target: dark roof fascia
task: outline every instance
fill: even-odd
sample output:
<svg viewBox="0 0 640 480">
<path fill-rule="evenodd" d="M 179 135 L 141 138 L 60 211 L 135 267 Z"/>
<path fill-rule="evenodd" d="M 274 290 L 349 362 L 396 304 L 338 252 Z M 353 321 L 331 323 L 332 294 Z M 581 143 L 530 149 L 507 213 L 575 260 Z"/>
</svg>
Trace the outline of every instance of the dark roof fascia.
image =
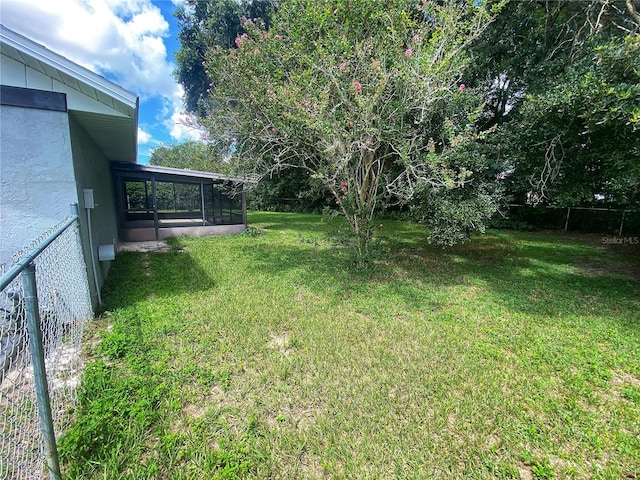
<svg viewBox="0 0 640 480">
<path fill-rule="evenodd" d="M 206 172 L 184 169 L 146 165 L 134 163 L 122 162 L 114 162 L 111 162 L 112 171 L 122 176 L 133 175 L 140 178 L 149 178 L 153 176 L 164 178 L 168 180 L 179 181 L 196 181 L 209 180 L 215 183 L 232 182 L 238 184 L 249 183 L 248 179 L 224 175 L 210 172 Z"/>
<path fill-rule="evenodd" d="M 27 88 L 4 85 L 0 85 L 0 105 L 20 107 L 61 112 L 67 112 L 67 101 L 65 93 L 56 92 Z"/>
</svg>

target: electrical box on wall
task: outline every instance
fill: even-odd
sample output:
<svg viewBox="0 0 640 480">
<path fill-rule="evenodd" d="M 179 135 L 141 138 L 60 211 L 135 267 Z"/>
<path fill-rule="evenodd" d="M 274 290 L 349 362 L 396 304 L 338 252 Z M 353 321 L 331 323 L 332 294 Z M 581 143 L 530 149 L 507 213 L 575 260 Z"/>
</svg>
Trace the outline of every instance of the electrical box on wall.
<svg viewBox="0 0 640 480">
<path fill-rule="evenodd" d="M 94 196 L 94 192 L 93 189 L 85 189 L 83 190 L 84 202 L 84 208 L 89 208 L 91 209 L 95 208 Z"/>
<path fill-rule="evenodd" d="M 115 244 L 107 244 L 105 245 L 99 245 L 98 256 L 99 261 L 111 261 L 115 259 Z"/>
</svg>

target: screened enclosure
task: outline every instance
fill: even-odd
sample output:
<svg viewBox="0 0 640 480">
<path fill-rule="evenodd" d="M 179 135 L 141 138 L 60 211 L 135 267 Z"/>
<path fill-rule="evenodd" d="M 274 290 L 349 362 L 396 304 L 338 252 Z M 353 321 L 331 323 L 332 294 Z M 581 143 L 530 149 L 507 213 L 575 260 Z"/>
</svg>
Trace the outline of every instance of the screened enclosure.
<svg viewBox="0 0 640 480">
<path fill-rule="evenodd" d="M 172 236 L 186 235 L 191 236 L 210 235 L 220 233 L 233 233 L 246 226 L 246 207 L 243 186 L 240 180 L 212 173 L 124 163 L 117 162 L 113 165 L 118 201 L 118 217 L 121 239 L 130 241 L 141 240 L 158 240 Z"/>
</svg>

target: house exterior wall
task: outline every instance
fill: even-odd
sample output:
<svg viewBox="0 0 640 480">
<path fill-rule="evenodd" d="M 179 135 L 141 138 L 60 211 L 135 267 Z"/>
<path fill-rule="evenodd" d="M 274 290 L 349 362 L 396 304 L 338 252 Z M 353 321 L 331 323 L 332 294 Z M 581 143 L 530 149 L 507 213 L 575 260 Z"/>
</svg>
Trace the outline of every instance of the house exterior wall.
<svg viewBox="0 0 640 480">
<path fill-rule="evenodd" d="M 76 183 L 74 176 L 68 113 L 2 105 L 0 109 L 0 200 L 0 263 L 10 264 L 12 254 L 26 246 L 41 234 L 61 221 L 70 214 L 70 204 L 78 202 Z"/>
<path fill-rule="evenodd" d="M 98 291 L 107 275 L 111 262 L 100 262 L 98 252 L 101 245 L 116 245 L 118 232 L 115 200 L 109 160 L 132 161 L 136 155 L 138 100 L 136 96 L 107 80 L 52 52 L 11 30 L 0 25 L 0 41 L 2 48 L 0 59 L 0 187 L 0 263 L 10 264 L 12 255 L 69 215 L 71 202 L 78 204 L 81 237 L 93 305 L 97 305 Z M 91 232 L 84 203 L 83 189 L 92 189 L 96 206 L 91 211 Z"/>
<path fill-rule="evenodd" d="M 93 274 L 94 263 L 99 283 L 101 287 L 107 276 L 111 263 L 107 261 L 99 261 L 98 254 L 99 245 L 116 244 L 118 240 L 118 234 L 115 197 L 109 162 L 97 146 L 70 112 L 69 119 L 73 157 L 73 164 L 79 201 L 81 229 L 85 251 L 85 257 L 91 289 L 92 302 L 96 305 L 97 301 L 97 296 Z M 91 230 L 94 258 L 92 260 L 89 248 L 89 233 L 87 212 L 85 207 L 83 189 L 93 189 L 94 195 L 95 208 L 91 209 Z"/>
</svg>

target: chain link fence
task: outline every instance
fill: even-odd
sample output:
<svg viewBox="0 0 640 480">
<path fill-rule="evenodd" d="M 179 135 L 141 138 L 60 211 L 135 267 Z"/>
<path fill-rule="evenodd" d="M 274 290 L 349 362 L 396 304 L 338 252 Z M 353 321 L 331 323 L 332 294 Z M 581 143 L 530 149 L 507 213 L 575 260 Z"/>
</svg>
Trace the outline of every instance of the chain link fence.
<svg viewBox="0 0 640 480">
<path fill-rule="evenodd" d="M 493 226 L 500 228 L 512 228 L 525 229 L 530 228 L 560 230 L 585 233 L 600 233 L 612 235 L 635 235 L 640 233 L 640 211 L 609 208 L 585 207 L 562 207 L 519 205 L 511 204 L 506 212 L 502 212 L 504 216 L 495 216 Z"/>
<path fill-rule="evenodd" d="M 0 441 L 0 479 L 22 480 L 47 478 L 49 474 L 47 466 L 46 432 L 39 414 L 38 396 L 42 393 L 38 388 L 39 370 L 28 330 L 29 306 L 33 304 L 24 278 L 31 265 L 35 265 L 35 279 L 41 336 L 31 333 L 32 338 L 41 337 L 41 341 L 51 414 L 55 435 L 59 436 L 68 425 L 76 400 L 76 390 L 82 369 L 81 346 L 84 323 L 93 316 L 77 216 L 72 216 L 41 236 L 27 248 L 13 256 L 11 267 L 1 267 L 0 320 L 0 427 L 2 434 Z"/>
</svg>

